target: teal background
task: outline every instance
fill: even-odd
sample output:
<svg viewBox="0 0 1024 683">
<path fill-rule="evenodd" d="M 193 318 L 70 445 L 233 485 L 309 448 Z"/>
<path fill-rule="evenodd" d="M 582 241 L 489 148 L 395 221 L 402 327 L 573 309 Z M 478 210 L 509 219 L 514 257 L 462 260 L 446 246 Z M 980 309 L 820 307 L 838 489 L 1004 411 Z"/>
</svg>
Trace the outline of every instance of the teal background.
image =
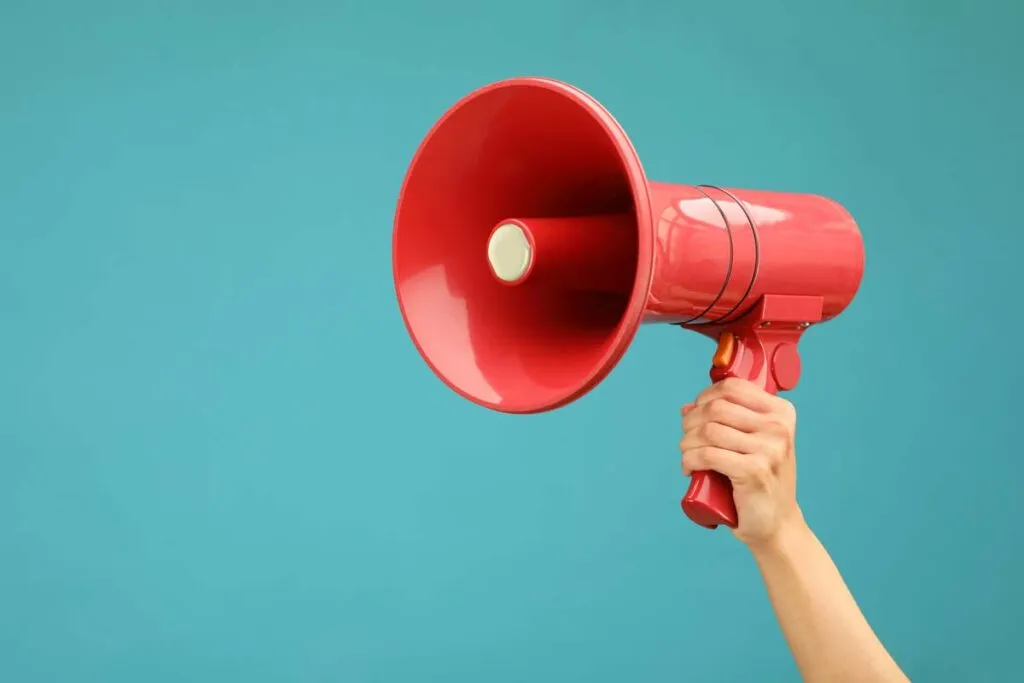
<svg viewBox="0 0 1024 683">
<path fill-rule="evenodd" d="M 6 682 L 405 681 L 790 681 L 798 679 L 748 554 L 730 535 L 697 530 L 679 514 L 678 408 L 706 384 L 709 342 L 672 328 L 645 328 L 615 373 L 589 397 L 555 413 L 520 419 L 489 413 L 459 400 L 428 372 L 405 335 L 393 297 L 389 258 L 391 219 L 402 174 L 424 132 L 456 98 L 491 80 L 522 74 L 552 75 L 592 91 L 628 129 L 653 179 L 823 193 L 843 202 L 861 222 L 869 264 L 860 296 L 845 316 L 806 337 L 804 381 L 792 397 L 800 409 L 801 502 L 882 638 L 916 681 L 981 683 L 1019 678 L 1024 608 L 1018 339 L 1024 62 L 1019 3 L 917 1 L 649 2 L 643 11 L 599 0 L 498 3 L 1 1 L 0 32 L 0 679 Z"/>
</svg>

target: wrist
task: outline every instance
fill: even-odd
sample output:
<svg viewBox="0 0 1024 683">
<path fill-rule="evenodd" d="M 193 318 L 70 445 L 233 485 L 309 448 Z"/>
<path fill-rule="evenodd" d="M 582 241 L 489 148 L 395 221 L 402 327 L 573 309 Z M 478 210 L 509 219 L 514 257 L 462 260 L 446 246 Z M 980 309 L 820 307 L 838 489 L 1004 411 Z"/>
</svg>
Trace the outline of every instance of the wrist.
<svg viewBox="0 0 1024 683">
<path fill-rule="evenodd" d="M 808 540 L 813 539 L 813 533 L 807 524 L 801 512 L 798 508 L 794 513 L 781 523 L 774 533 L 764 538 L 755 540 L 747 543 L 749 549 L 758 563 L 789 557 L 800 554 L 800 549 L 806 545 Z"/>
</svg>

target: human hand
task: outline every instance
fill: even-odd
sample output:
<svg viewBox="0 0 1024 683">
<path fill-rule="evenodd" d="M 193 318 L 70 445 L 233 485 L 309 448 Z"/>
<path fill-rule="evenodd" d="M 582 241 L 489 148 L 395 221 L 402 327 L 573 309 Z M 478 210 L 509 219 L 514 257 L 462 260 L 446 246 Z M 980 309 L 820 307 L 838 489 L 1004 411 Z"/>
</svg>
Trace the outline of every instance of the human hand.
<svg viewBox="0 0 1024 683">
<path fill-rule="evenodd" d="M 795 431 L 796 413 L 792 404 L 745 380 L 730 378 L 719 382 L 704 390 L 694 402 L 682 408 L 684 437 L 680 443 L 683 471 L 688 476 L 696 471 L 715 470 L 731 480 L 739 524 L 733 533 L 751 548 L 771 541 L 790 523 L 802 523 L 802 516 L 796 501 Z"/>
</svg>

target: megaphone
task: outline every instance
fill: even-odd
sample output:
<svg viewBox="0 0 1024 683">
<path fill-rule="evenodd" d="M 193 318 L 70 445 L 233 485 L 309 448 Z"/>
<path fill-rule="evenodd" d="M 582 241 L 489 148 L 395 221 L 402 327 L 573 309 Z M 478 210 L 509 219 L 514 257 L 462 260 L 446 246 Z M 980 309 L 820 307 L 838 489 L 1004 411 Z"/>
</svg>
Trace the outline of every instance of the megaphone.
<svg viewBox="0 0 1024 683">
<path fill-rule="evenodd" d="M 555 79 L 524 77 L 495 82 L 470 93 L 447 111 L 423 139 L 404 177 L 394 223 L 392 262 L 397 298 L 407 331 L 420 355 L 439 378 L 462 397 L 492 410 L 523 414 L 552 410 L 582 397 L 604 379 L 623 355 L 641 324 L 665 322 L 702 333 L 717 342 L 709 373 L 713 382 L 733 376 L 751 380 L 773 393 L 794 388 L 802 374 L 798 343 L 808 326 L 832 319 L 849 305 L 860 286 L 864 265 L 863 241 L 853 217 L 837 203 L 822 196 L 648 181 L 631 141 L 611 114 L 594 97 Z M 715 472 L 696 472 L 681 505 L 688 518 L 704 527 L 736 526 L 737 516 L 729 480 Z"/>
</svg>

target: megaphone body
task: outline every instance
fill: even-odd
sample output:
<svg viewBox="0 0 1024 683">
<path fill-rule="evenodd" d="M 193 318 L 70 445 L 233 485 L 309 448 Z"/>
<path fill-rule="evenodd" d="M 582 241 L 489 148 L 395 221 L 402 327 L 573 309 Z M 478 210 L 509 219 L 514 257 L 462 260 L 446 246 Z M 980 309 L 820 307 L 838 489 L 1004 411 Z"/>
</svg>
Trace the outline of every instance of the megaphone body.
<svg viewBox="0 0 1024 683">
<path fill-rule="evenodd" d="M 395 217 L 392 259 L 397 298 L 406 327 L 424 361 L 451 389 L 482 407 L 510 413 L 534 413 L 558 408 L 585 395 L 610 373 L 643 323 L 670 323 L 705 334 L 717 342 L 711 365 L 712 381 L 741 376 L 773 393 L 795 388 L 802 370 L 797 346 L 805 329 L 841 314 L 854 298 L 862 278 L 865 252 L 856 222 L 841 205 L 822 196 L 648 181 L 631 142 L 610 113 L 589 95 L 565 83 L 545 78 L 514 78 L 483 87 L 457 102 L 435 125 L 418 148 L 404 180 Z M 695 472 L 681 506 L 690 519 L 708 528 L 738 523 L 728 480 L 715 472 Z"/>
</svg>

